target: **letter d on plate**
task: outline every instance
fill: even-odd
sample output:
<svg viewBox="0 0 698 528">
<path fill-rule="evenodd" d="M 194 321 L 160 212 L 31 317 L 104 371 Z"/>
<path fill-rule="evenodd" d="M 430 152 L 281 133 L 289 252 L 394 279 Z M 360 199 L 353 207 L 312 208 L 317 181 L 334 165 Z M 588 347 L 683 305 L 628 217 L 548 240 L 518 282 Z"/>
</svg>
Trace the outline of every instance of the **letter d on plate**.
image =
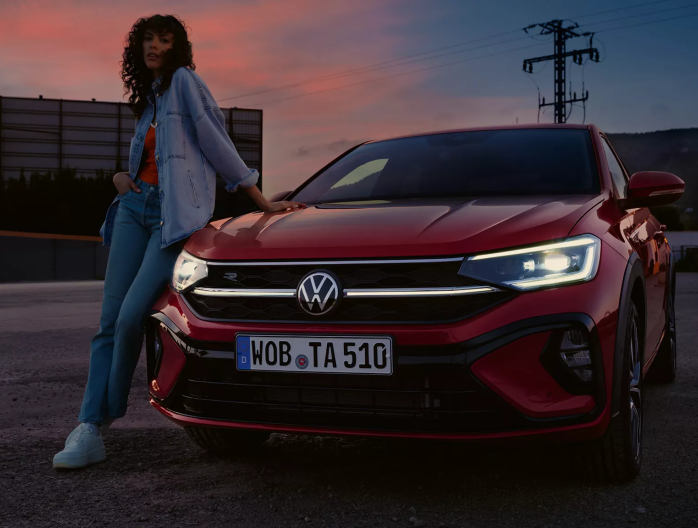
<svg viewBox="0 0 698 528">
<path fill-rule="evenodd" d="M 236 347 L 237 366 L 238 370 L 250 370 L 250 336 L 237 336 Z"/>
</svg>

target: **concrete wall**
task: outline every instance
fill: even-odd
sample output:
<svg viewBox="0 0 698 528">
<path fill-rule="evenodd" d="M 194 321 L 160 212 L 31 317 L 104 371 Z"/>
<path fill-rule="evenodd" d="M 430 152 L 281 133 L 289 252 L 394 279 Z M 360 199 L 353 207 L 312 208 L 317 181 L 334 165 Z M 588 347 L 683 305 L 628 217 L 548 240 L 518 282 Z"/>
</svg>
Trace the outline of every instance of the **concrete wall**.
<svg viewBox="0 0 698 528">
<path fill-rule="evenodd" d="M 0 231 L 0 283 L 31 281 L 74 280 L 85 280 L 104 279 L 109 252 L 109 248 L 103 247 L 101 237 L 74 237 L 63 235 L 49 235 Z"/>
</svg>

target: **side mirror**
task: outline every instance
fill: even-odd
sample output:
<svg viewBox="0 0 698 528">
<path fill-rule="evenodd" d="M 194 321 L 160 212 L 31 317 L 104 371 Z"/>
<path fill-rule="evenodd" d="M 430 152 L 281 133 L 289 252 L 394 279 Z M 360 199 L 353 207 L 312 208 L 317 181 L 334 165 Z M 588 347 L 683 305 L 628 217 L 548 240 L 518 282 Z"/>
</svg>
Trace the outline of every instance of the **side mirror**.
<svg viewBox="0 0 698 528">
<path fill-rule="evenodd" d="M 272 202 L 281 201 L 285 200 L 288 195 L 290 195 L 292 191 L 283 191 L 275 194 L 271 197 L 268 200 Z"/>
<path fill-rule="evenodd" d="M 684 181 L 672 174 L 665 172 L 649 171 L 634 173 L 629 181 L 627 188 L 627 198 L 618 201 L 618 205 L 623 209 L 627 209 L 665 205 L 675 202 L 681 197 L 684 191 L 685 185 Z"/>
</svg>

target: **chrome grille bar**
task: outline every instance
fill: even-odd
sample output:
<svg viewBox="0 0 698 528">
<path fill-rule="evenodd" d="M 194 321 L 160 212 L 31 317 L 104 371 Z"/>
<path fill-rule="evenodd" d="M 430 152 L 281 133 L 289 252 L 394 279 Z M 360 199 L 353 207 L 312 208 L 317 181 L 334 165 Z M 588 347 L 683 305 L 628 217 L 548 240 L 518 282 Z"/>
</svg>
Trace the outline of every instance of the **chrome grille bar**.
<svg viewBox="0 0 698 528">
<path fill-rule="evenodd" d="M 306 266 L 310 265 L 314 266 L 319 265 L 347 265 L 400 264 L 425 263 L 456 262 L 462 262 L 465 257 L 452 257 L 448 258 L 434 258 L 412 259 L 403 259 L 393 260 L 389 259 L 377 260 L 353 260 L 333 261 L 329 260 L 317 261 L 258 261 L 254 262 L 246 261 L 218 261 L 206 260 L 207 266 L 218 266 L 222 265 L 227 266 L 287 266 L 302 265 Z"/>
<path fill-rule="evenodd" d="M 343 297 L 381 298 L 398 297 L 419 297 L 456 296 L 498 292 L 502 290 L 488 286 L 469 286 L 465 287 L 423 288 L 360 289 L 343 289 Z M 296 297 L 296 289 L 241 289 L 207 288 L 203 287 L 194 289 L 190 292 L 197 295 L 213 297 L 256 297 L 279 298 Z"/>
</svg>

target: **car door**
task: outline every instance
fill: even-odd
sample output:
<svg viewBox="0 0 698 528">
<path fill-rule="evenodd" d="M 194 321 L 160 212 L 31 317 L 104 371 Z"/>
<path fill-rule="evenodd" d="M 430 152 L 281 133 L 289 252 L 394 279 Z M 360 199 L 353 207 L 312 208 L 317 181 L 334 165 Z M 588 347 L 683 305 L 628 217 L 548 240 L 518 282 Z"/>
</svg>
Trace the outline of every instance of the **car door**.
<svg viewBox="0 0 698 528">
<path fill-rule="evenodd" d="M 646 323 L 645 362 L 649 361 L 661 337 L 664 328 L 665 312 L 664 302 L 666 277 L 666 252 L 658 243 L 659 224 L 651 214 L 648 208 L 631 209 L 621 223 L 621 228 L 629 241 L 642 260 L 645 275 L 646 297 Z M 614 151 L 606 137 L 602 135 L 604 150 L 608 167 L 613 179 L 617 199 L 625 198 L 629 176 L 620 159 Z"/>
<path fill-rule="evenodd" d="M 664 234 L 666 226 L 662 225 L 657 218 L 651 215 L 650 218 L 654 226 L 654 231 L 653 242 L 655 246 L 657 274 L 655 285 L 656 291 L 651 294 L 661 308 L 657 322 L 657 345 L 664 331 L 668 296 L 667 298 L 669 283 L 670 249 Z"/>
</svg>

